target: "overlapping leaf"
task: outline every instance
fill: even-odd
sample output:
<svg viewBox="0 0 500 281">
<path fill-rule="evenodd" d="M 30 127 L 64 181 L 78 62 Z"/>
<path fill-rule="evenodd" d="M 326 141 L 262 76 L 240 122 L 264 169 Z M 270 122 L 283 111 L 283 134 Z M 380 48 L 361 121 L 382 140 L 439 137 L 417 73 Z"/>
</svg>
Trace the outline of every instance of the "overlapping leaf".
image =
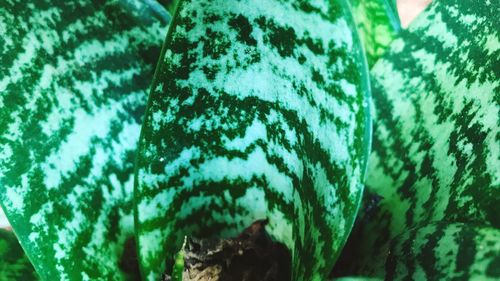
<svg viewBox="0 0 500 281">
<path fill-rule="evenodd" d="M 361 37 L 366 53 L 368 64 L 371 67 L 386 51 L 391 43 L 396 37 L 401 28 L 396 6 L 394 0 L 350 0 L 351 7 L 355 21 Z"/>
<path fill-rule="evenodd" d="M 293 251 L 293 280 L 324 280 L 349 233 L 359 202 L 368 146 L 369 128 L 367 109 L 368 83 L 361 46 L 346 1 L 271 1 L 267 0 L 229 1 L 186 0 L 179 3 L 154 83 L 140 143 L 137 173 L 137 231 L 142 271 L 146 280 L 156 280 L 166 264 L 171 269 L 175 252 L 180 248 L 184 235 L 204 237 L 215 235 L 228 236 L 236 234 L 257 219 L 269 218 L 269 232 Z"/>
<path fill-rule="evenodd" d="M 367 183 L 369 190 L 377 194 L 380 203 L 360 225 L 359 235 L 351 252 L 364 253 L 361 260 L 358 256 L 348 264 L 355 265 L 350 273 L 387 277 L 389 273 L 385 257 L 389 241 L 398 235 L 403 235 L 409 242 L 419 231 L 408 233 L 410 229 L 425 227 L 434 222 L 463 223 L 496 228 L 500 227 L 500 104 L 500 53 L 498 12 L 500 7 L 499 1 L 480 1 L 436 0 L 391 46 L 390 53 L 382 58 L 373 68 L 373 98 L 376 110 L 374 125 L 374 140 Z M 426 256 L 415 254 L 411 263 L 397 264 L 398 274 L 403 270 L 410 276 L 417 273 L 428 278 L 435 276 L 454 277 L 445 273 L 453 271 L 453 263 L 449 268 L 441 267 L 435 268 L 415 266 L 425 262 Z M 460 270 L 470 277 L 483 262 L 470 255 L 468 261 Z M 461 262 L 463 253 L 454 251 L 449 258 L 446 252 L 435 252 L 436 258 Z M 428 251 L 438 251 L 437 245 L 431 244 Z M 450 224 L 442 228 L 455 227 Z"/>
<path fill-rule="evenodd" d="M 0 228 L 0 280 L 38 280 L 38 277 L 31 263 L 28 259 L 13 232 Z"/>
<path fill-rule="evenodd" d="M 385 280 L 475 280 L 494 281 L 500 279 L 500 229 L 489 227 L 479 227 L 471 224 L 439 222 L 412 229 L 392 239 L 389 245 L 385 268 Z"/>
<path fill-rule="evenodd" d="M 146 102 L 146 93 L 166 30 L 167 13 L 161 6 L 150 1 L 118 0 L 27 1 L 5 0 L 0 3 L 0 155 L 0 198 L 7 215 L 23 246 L 43 280 L 122 280 L 125 276 L 120 267 L 125 241 L 133 237 L 133 165 L 142 116 Z"/>
<path fill-rule="evenodd" d="M 373 260 L 377 266 L 365 264 L 364 268 L 359 269 L 367 274 L 380 276 L 386 280 L 498 280 L 500 276 L 500 229 L 491 227 L 482 227 L 474 224 L 458 223 L 451 223 L 443 221 L 409 229 L 403 233 L 392 238 L 386 243 L 379 244 L 377 257 L 383 257 L 382 261 Z M 353 253 L 350 262 L 355 260 L 355 255 L 363 254 L 362 251 Z M 364 237 L 370 240 L 377 237 Z M 346 249 L 357 249 L 351 246 Z M 372 245 L 378 245 L 372 241 Z M 360 241 L 359 236 L 356 241 Z"/>
</svg>

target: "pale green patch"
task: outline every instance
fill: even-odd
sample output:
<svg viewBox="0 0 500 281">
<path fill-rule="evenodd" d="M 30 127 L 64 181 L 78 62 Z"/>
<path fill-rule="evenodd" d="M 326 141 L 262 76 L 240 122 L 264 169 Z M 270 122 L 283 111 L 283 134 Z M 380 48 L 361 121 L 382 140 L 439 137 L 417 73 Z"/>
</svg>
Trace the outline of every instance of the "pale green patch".
<svg viewBox="0 0 500 281">
<path fill-rule="evenodd" d="M 89 0 L 68 2 L 57 1 L 46 7 L 41 3 L 22 3 L 16 0 L 6 0 L 0 6 L 0 24 L 3 34 L 0 53 L 3 68 L 0 72 L 1 103 L 0 140 L 3 150 L 0 157 L 0 195 L 2 203 L 23 246 L 41 277 L 47 280 L 80 280 L 103 279 L 124 280 L 127 276 L 119 267 L 125 241 L 133 235 L 132 197 L 133 185 L 133 156 L 139 135 L 140 127 L 138 113 L 145 107 L 147 85 L 142 81 L 152 77 L 152 67 L 146 56 L 154 56 L 155 49 L 159 51 L 167 22 L 157 14 L 162 10 L 154 9 L 143 1 L 126 0 L 97 2 Z M 12 10 L 20 5 L 26 8 Z M 131 4 L 139 10 L 129 9 Z"/>
<path fill-rule="evenodd" d="M 498 201 L 500 197 L 499 178 L 500 148 L 498 134 L 500 104 L 497 99 L 500 86 L 498 69 L 498 22 L 496 12 L 499 8 L 499 2 L 485 1 L 451 0 L 447 2 L 435 1 L 393 43 L 387 54 L 372 67 L 372 76 L 375 108 L 374 149 L 369 166 L 367 189 L 373 196 L 367 198 L 367 209 L 349 251 L 364 254 L 348 261 L 350 274 L 364 274 L 392 279 L 446 279 L 483 280 L 494 279 L 496 265 L 494 259 L 499 259 L 500 253 L 496 248 L 498 241 L 486 241 L 484 232 L 493 235 L 500 224 Z M 493 245 L 488 248 L 485 243 Z"/>
<path fill-rule="evenodd" d="M 368 87 L 365 62 L 347 5 L 344 1 L 312 1 L 312 10 L 297 1 L 187 1 L 181 1 L 167 40 L 162 61 L 158 68 L 140 144 L 136 187 L 139 249 L 148 248 L 141 252 L 141 268 L 144 278 L 155 279 L 164 270 L 165 262 L 171 267 L 173 253 L 184 236 L 226 236 L 238 233 L 256 219 L 269 218 L 268 232 L 276 239 L 286 244 L 292 252 L 294 261 L 293 277 L 299 280 L 322 280 L 330 269 L 351 227 L 361 191 L 365 152 L 369 133 L 367 126 Z M 176 193 L 153 212 L 150 203 L 166 190 Z"/>
</svg>

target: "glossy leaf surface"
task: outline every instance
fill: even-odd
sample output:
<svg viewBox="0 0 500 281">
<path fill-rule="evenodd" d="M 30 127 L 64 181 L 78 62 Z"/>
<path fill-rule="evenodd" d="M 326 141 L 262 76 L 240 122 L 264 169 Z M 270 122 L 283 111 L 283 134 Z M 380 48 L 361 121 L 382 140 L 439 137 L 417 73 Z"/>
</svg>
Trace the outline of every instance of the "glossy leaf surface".
<svg viewBox="0 0 500 281">
<path fill-rule="evenodd" d="M 385 256 L 389 241 L 398 235 L 408 235 L 406 231 L 436 222 L 463 223 L 500 229 L 500 130 L 500 66 L 499 61 L 500 53 L 498 12 L 500 8 L 499 1 L 466 1 L 444 0 L 434 2 L 392 43 L 390 52 L 372 68 L 373 96 L 375 107 L 373 152 L 370 159 L 367 189 L 378 195 L 376 207 L 360 225 L 359 234 L 351 252 L 363 253 L 363 259 L 352 260 L 350 274 L 364 274 L 381 276 L 386 275 Z M 429 266 L 422 270 L 428 277 L 434 274 Z M 420 268 L 408 267 L 409 275 L 416 273 Z M 474 263 L 460 270 L 474 270 Z M 424 262 L 425 257 L 416 255 L 418 262 Z M 460 259 L 459 255 L 450 258 Z"/>
<path fill-rule="evenodd" d="M 156 280 L 165 266 L 171 268 L 174 255 L 181 245 L 185 234 L 197 237 L 218 236 L 233 237 L 257 219 L 269 218 L 268 230 L 274 238 L 286 244 L 292 251 L 294 265 L 293 280 L 325 280 L 350 230 L 360 200 L 369 137 L 367 68 L 349 9 L 344 1 L 272 1 L 266 0 L 238 1 L 197 1 L 180 1 L 168 36 L 165 50 L 154 82 L 141 138 L 137 171 L 137 231 L 143 274 L 146 280 Z"/>
<path fill-rule="evenodd" d="M 41 277 L 46 280 L 120 280 L 126 278 L 120 267 L 125 241 L 133 236 L 133 173 L 134 159 L 141 121 L 147 99 L 146 94 L 166 31 L 167 12 L 158 4 L 150 6 L 147 1 L 32 1 L 3 0 L 0 4 L 0 170 L 0 198 L 6 213 L 23 246 Z"/>
</svg>

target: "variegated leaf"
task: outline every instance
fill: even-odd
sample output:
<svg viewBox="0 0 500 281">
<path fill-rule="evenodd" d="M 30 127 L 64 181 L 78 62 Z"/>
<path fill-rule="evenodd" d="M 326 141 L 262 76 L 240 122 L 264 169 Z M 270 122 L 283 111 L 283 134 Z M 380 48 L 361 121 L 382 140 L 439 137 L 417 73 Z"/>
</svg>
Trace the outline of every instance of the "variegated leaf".
<svg viewBox="0 0 500 281">
<path fill-rule="evenodd" d="M 11 231 L 0 228 L 0 280 L 10 281 L 11 280 L 22 280 L 31 281 L 38 280 L 39 278 L 34 269 L 31 263 L 25 254 L 19 243 L 15 234 Z"/>
<path fill-rule="evenodd" d="M 401 28 L 395 1 L 391 0 L 350 0 L 351 7 L 355 21 L 361 37 L 366 53 L 368 64 L 371 67 L 386 51 L 393 40 L 394 40 Z"/>
<path fill-rule="evenodd" d="M 120 267 L 125 241 L 133 238 L 133 175 L 134 157 L 139 136 L 141 120 L 147 99 L 146 93 L 166 30 L 167 12 L 153 1 L 131 0 L 94 0 L 34 1 L 2 0 L 0 7 L 0 199 L 12 225 L 37 271 L 44 280 L 120 280 L 126 278 Z"/>
<path fill-rule="evenodd" d="M 399 234 L 404 235 L 409 229 L 440 221 L 457 222 L 500 228 L 500 111 L 500 64 L 499 21 L 500 1 L 436 0 L 391 46 L 390 52 L 373 67 L 373 98 L 376 110 L 374 125 L 374 150 L 370 158 L 367 189 L 381 196 L 379 206 L 360 225 L 359 233 L 349 252 L 363 253 L 362 258 L 357 257 L 346 264 L 354 265 L 349 274 L 386 275 L 385 256 L 389 241 Z M 425 269 L 425 273 L 432 277 L 432 272 Z M 474 270 L 473 263 L 470 268 L 461 270 Z M 414 267 L 406 269 L 412 271 L 418 270 Z M 461 256 L 452 256 L 458 260 Z"/>
<path fill-rule="evenodd" d="M 356 270 L 366 275 L 377 276 L 386 280 L 493 280 L 500 280 L 500 229 L 492 227 L 482 227 L 475 224 L 459 223 L 451 223 L 444 221 L 431 223 L 423 226 L 410 229 L 401 234 L 389 239 L 390 241 L 380 240 L 380 236 L 373 236 L 355 237 L 359 233 L 354 232 L 355 242 L 365 239 L 371 240 L 368 244 L 377 246 L 376 256 L 371 256 L 371 260 L 376 266 L 367 263 L 357 264 Z M 364 248 L 359 249 L 349 244 L 353 242 L 351 237 L 345 251 L 355 250 L 348 253 L 352 257 L 346 260 L 344 252 L 340 261 L 344 265 L 348 262 L 356 262 L 356 258 L 363 254 Z M 335 265 L 339 270 L 338 274 L 345 274 L 348 270 L 342 271 L 342 267 Z M 380 229 L 373 228 L 372 231 L 380 231 Z M 373 257 L 381 259 L 377 260 Z"/>
<path fill-rule="evenodd" d="M 440 222 L 413 229 L 392 239 L 387 250 L 387 257 L 385 261 L 385 280 L 470 280 L 493 281 L 500 279 L 500 228 L 480 227 L 469 224 Z"/>
<path fill-rule="evenodd" d="M 154 82 L 140 142 L 137 176 L 137 232 L 143 276 L 148 280 L 156 280 L 165 266 L 171 268 L 174 255 L 181 245 L 184 235 L 203 237 L 216 235 L 225 237 L 235 235 L 257 219 L 269 218 L 268 230 L 275 239 L 286 244 L 293 251 L 293 280 L 325 280 L 351 228 L 361 194 L 370 130 L 367 107 L 369 94 L 365 60 L 347 3 L 343 0 L 330 1 L 266 0 L 186 0 L 180 2 L 168 35 L 164 53 Z"/>
</svg>

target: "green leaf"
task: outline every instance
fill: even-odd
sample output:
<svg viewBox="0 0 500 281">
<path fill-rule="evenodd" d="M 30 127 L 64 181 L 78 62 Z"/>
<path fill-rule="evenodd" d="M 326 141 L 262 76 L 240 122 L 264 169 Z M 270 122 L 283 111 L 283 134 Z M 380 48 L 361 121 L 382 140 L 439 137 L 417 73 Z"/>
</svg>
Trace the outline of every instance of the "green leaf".
<svg viewBox="0 0 500 281">
<path fill-rule="evenodd" d="M 487 227 L 480 227 L 459 223 L 452 223 L 440 222 L 413 229 L 393 239 L 390 244 L 385 265 L 386 270 L 385 275 L 385 280 L 478 280 L 500 280 L 500 229 Z"/>
<path fill-rule="evenodd" d="M 392 44 L 389 52 L 372 68 L 373 96 L 375 107 L 373 152 L 370 159 L 367 189 L 381 196 L 380 203 L 360 225 L 359 235 L 351 252 L 358 252 L 358 258 L 352 261 L 354 268 L 349 274 L 383 275 L 385 271 L 383 246 L 396 236 L 405 233 L 410 229 L 441 221 L 472 224 L 500 228 L 500 139 L 499 135 L 500 113 L 500 80 L 499 61 L 500 53 L 498 12 L 500 8 L 500 1 L 445 0 L 433 2 Z M 433 272 L 422 269 L 430 276 Z"/>
<path fill-rule="evenodd" d="M 39 279 L 32 265 L 25 254 L 13 232 L 5 229 L 0 229 L 0 280 L 37 280 Z"/>
<path fill-rule="evenodd" d="M 185 235 L 199 237 L 218 236 L 227 237 L 234 236 L 256 220 L 266 218 L 270 220 L 266 228 L 273 237 L 291 248 L 293 259 L 293 280 L 325 280 L 351 228 L 363 187 L 362 182 L 368 149 L 370 127 L 368 115 L 369 90 L 365 62 L 362 50 L 347 3 L 343 1 L 281 1 L 275 0 L 227 1 L 186 0 L 180 2 L 172 23 L 150 97 L 138 153 L 136 195 L 137 232 L 141 263 L 144 280 L 156 280 L 165 267 L 172 268 L 174 255 L 181 245 Z"/>
<path fill-rule="evenodd" d="M 174 260 L 174 264 L 172 272 L 172 281 L 182 281 L 183 279 L 183 273 L 185 268 L 184 263 L 184 259 L 185 251 L 184 249 L 186 244 L 185 240 L 184 243 L 181 249 L 176 255 Z"/>
<path fill-rule="evenodd" d="M 181 0 L 157 0 L 160 4 L 164 6 L 170 13 L 170 14 L 174 14 L 175 12 L 176 6 L 177 8 L 178 2 Z"/>
<path fill-rule="evenodd" d="M 133 237 L 134 228 L 132 199 L 134 157 L 147 97 L 146 93 L 164 36 L 168 13 L 158 4 L 149 7 L 149 1 L 122 0 L 118 1 L 35 1 L 5 0 L 0 3 L 0 139 L 0 198 L 5 211 L 25 250 L 43 280 L 120 280 L 126 278 L 119 265 L 126 239 Z"/>
<path fill-rule="evenodd" d="M 368 64 L 371 67 L 387 50 L 390 44 L 397 36 L 401 29 L 398 13 L 394 0 L 350 0 L 351 7 L 357 27 L 359 31 L 366 53 Z"/>
<path fill-rule="evenodd" d="M 2 208 L 0 206 L 0 228 L 10 228 L 10 224 Z"/>
<path fill-rule="evenodd" d="M 402 230 L 424 221 L 438 221 L 442 220 L 470 222 L 500 227 L 500 148 L 500 141 L 498 127 L 500 123 L 500 77 L 499 66 L 500 46 L 497 14 L 493 11 L 500 9 L 500 2 L 488 2 L 448 0 L 434 2 L 410 27 L 408 32 L 404 32 L 402 38 L 394 41 L 390 53 L 372 68 L 374 88 L 373 92 L 376 114 L 374 141 L 368 180 L 369 189 L 384 197 L 384 201 L 389 203 L 395 219 L 405 217 L 391 226 L 395 230 Z"/>
</svg>

